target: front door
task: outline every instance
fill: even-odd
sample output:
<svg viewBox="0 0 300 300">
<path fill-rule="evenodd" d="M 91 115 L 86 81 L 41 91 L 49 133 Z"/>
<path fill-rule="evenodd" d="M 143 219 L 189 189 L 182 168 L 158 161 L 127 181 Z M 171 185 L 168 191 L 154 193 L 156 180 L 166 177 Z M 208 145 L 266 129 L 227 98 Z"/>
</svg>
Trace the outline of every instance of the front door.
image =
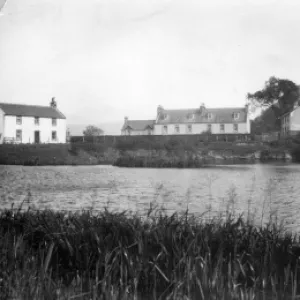
<svg viewBox="0 0 300 300">
<path fill-rule="evenodd" d="M 40 143 L 40 131 L 35 131 L 34 134 L 34 142 L 36 143 Z"/>
</svg>

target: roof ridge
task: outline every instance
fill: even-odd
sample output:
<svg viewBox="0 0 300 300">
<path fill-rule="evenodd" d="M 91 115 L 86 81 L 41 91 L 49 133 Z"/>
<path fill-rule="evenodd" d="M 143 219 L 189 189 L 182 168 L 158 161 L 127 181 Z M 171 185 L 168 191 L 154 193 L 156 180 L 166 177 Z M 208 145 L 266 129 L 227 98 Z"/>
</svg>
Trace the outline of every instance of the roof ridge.
<svg viewBox="0 0 300 300">
<path fill-rule="evenodd" d="M 213 109 L 242 109 L 246 108 L 242 106 L 240 107 L 205 107 L 206 110 Z M 199 110 L 200 108 L 200 107 L 198 108 L 190 108 L 174 109 L 167 109 L 169 108 L 165 109 L 164 107 L 164 111 L 173 110 L 173 111 L 188 110 Z"/>
<path fill-rule="evenodd" d="M 18 103 L 14 103 L 0 102 L 0 106 L 1 104 L 16 105 L 28 106 L 43 107 L 49 107 L 54 108 L 49 105 L 42 105 L 28 104 Z"/>
<path fill-rule="evenodd" d="M 129 118 L 128 122 L 133 121 L 155 121 L 155 119 L 138 119 L 130 120 Z"/>
</svg>

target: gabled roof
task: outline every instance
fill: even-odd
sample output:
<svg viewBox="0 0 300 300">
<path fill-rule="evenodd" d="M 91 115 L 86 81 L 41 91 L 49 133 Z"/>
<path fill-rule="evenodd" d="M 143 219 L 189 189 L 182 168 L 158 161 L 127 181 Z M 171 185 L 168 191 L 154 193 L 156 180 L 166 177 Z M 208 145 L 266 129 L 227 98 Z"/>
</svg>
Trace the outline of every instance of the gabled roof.
<svg viewBox="0 0 300 300">
<path fill-rule="evenodd" d="M 4 103 L 0 103 L 0 109 L 2 109 L 3 110 L 5 115 L 22 116 L 28 116 L 44 118 L 49 118 L 66 119 L 66 117 L 58 110 L 50 106 L 44 106 L 30 105 L 18 104 Z"/>
<path fill-rule="evenodd" d="M 129 121 L 125 122 L 122 128 L 122 130 L 129 128 L 133 130 L 140 131 L 146 130 L 149 126 L 149 128 L 153 129 L 155 121 L 156 120 L 127 120 Z"/>
<path fill-rule="evenodd" d="M 247 109 L 244 107 L 240 108 L 205 108 L 203 114 L 201 114 L 200 108 L 194 109 L 180 109 L 174 110 L 164 109 L 162 114 L 158 115 L 157 124 L 180 123 L 245 123 L 247 120 Z M 233 115 L 234 113 L 239 113 L 239 118 L 234 120 Z M 209 120 L 208 116 L 210 114 L 211 118 Z M 165 113 L 166 118 L 163 117 Z"/>
</svg>

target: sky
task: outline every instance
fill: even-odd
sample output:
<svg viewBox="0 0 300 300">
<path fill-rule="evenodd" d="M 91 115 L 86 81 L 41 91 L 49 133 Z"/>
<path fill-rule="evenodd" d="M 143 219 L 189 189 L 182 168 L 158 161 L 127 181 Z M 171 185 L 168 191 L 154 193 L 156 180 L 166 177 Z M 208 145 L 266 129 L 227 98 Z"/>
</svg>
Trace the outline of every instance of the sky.
<svg viewBox="0 0 300 300">
<path fill-rule="evenodd" d="M 294 0 L 82 0 L 7 0 L 0 15 L 0 102 L 48 105 L 52 97 L 56 97 L 58 107 L 67 117 L 68 124 L 91 124 L 123 122 L 125 115 L 132 119 L 154 119 L 158 105 L 171 109 L 199 107 L 202 102 L 208 107 L 233 107 L 246 105 L 246 94 L 261 89 L 270 76 L 289 79 L 300 85 L 300 0 Z M 5 0 L 0 0 L 0 7 L 4 5 Z"/>
</svg>

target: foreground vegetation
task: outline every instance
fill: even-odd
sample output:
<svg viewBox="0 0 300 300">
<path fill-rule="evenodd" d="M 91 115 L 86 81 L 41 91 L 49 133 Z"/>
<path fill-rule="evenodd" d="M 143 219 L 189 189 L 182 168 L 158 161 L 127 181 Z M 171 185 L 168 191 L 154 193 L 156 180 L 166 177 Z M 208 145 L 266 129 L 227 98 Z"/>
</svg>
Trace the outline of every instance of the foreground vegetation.
<svg viewBox="0 0 300 300">
<path fill-rule="evenodd" d="M 225 219 L 219 218 L 204 222 L 187 212 L 183 215 L 174 214 L 169 217 L 164 211 L 150 208 L 147 215 L 142 218 L 135 214 L 110 212 L 106 210 L 97 214 L 87 211 L 77 213 L 56 212 L 52 211 L 10 210 L 2 211 L 0 215 L 0 299 L 7 299 L 297 299 L 299 271 L 298 262 L 300 247 L 295 246 L 296 240 L 291 234 L 285 233 L 276 225 L 269 224 L 265 227 L 256 227 L 241 217 L 233 219 L 229 213 Z"/>
</svg>

